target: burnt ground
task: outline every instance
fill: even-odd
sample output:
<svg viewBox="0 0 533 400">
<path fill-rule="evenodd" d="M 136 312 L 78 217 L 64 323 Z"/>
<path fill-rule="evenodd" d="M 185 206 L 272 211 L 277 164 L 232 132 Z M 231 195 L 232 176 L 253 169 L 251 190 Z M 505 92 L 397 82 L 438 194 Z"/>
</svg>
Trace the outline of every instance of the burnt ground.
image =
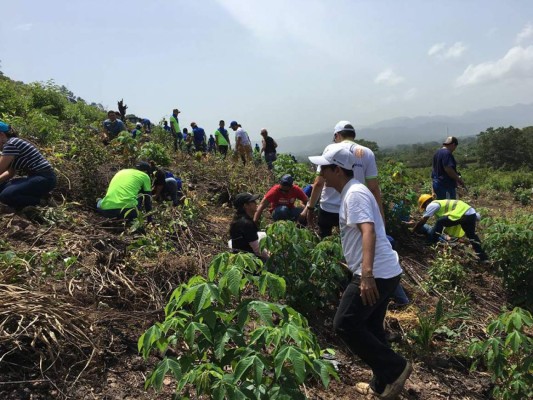
<svg viewBox="0 0 533 400">
<path fill-rule="evenodd" d="M 42 208 L 34 215 L 0 214 L 0 318 L 0 399 L 139 399 L 172 398 L 173 381 L 166 377 L 162 393 L 144 389 L 144 380 L 159 359 L 155 354 L 145 361 L 137 353 L 137 339 L 148 327 L 163 318 L 162 309 L 173 288 L 193 275 L 205 273 L 209 260 L 220 251 L 224 251 L 232 209 L 224 202 L 246 185 L 246 181 L 229 184 L 218 178 L 206 179 L 191 174 L 187 178 L 192 184 L 186 194 L 198 204 L 196 219 L 183 226 L 175 222 L 184 218 L 183 211 L 164 205 L 157 206 L 169 218 L 148 228 L 167 236 L 173 247 L 143 248 L 146 257 L 141 259 L 133 248 L 142 247 L 142 234 L 125 231 L 123 226 L 102 219 L 88 207 L 76 202 L 62 200 L 61 193 L 55 194 L 60 206 Z M 428 291 L 424 285 L 433 249 L 426 247 L 419 238 L 401 237 L 399 251 L 406 274 L 404 285 L 413 302 L 406 309 L 388 312 L 387 326 L 400 340 L 392 345 L 412 361 L 415 369 L 402 395 L 402 399 L 484 399 L 490 397 L 491 383 L 487 372 L 469 372 L 470 361 L 466 355 L 465 339 L 482 336 L 484 327 L 500 310 L 505 303 L 505 293 L 490 268 L 467 262 L 468 275 L 461 287 L 470 299 L 470 319 L 451 319 L 447 325 L 461 328 L 461 338 L 451 338 L 441 334 L 436 335 L 428 351 L 422 351 L 409 334 L 418 324 L 417 313 L 421 310 L 432 310 L 440 296 L 447 301 L 447 295 Z M 357 358 L 350 355 L 332 332 L 333 306 L 309 320 L 323 347 L 333 348 L 340 378 L 325 389 L 317 383 L 304 386 L 309 399 L 350 399 L 365 398 L 354 391 L 355 382 L 370 380 L 370 371 Z M 272 179 L 267 177 L 262 184 L 268 188 Z M 76 258 L 72 266 L 66 261 L 69 257 Z"/>
</svg>

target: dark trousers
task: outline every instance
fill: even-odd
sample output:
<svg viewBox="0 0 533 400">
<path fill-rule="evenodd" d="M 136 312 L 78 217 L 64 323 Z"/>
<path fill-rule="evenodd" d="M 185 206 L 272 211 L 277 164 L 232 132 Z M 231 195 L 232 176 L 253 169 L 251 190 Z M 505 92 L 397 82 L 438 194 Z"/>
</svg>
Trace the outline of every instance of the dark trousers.
<svg viewBox="0 0 533 400">
<path fill-rule="evenodd" d="M 454 221 L 450 220 L 448 216 L 444 216 L 438 219 L 437 220 L 435 225 L 429 233 L 429 238 L 432 243 L 436 243 L 437 242 L 445 227 L 460 225 L 473 248 L 480 260 L 485 260 L 488 258 L 481 246 L 481 243 L 479 238 L 475 231 L 477 217 L 475 213 L 468 215 L 464 215 L 458 220 Z"/>
<path fill-rule="evenodd" d="M 174 151 L 176 151 L 179 149 L 181 149 L 181 145 L 183 138 L 184 137 L 180 134 L 173 133 L 174 145 Z"/>
<path fill-rule="evenodd" d="M 269 153 L 265 153 L 265 160 L 267 164 L 268 169 L 271 170 L 273 169 L 273 162 L 276 161 L 277 157 L 277 153 L 276 152 L 273 152 Z"/>
<path fill-rule="evenodd" d="M 0 202 L 16 209 L 21 209 L 27 206 L 39 205 L 41 197 L 43 197 L 56 187 L 57 179 L 54 171 L 50 169 L 33 174 L 27 177 L 15 178 L 0 184 Z"/>
<path fill-rule="evenodd" d="M 137 208 L 108 209 L 97 208 L 97 212 L 103 216 L 107 218 L 115 218 L 124 219 L 130 221 L 134 220 L 138 215 L 138 211 L 143 211 L 147 213 L 152 210 L 152 205 L 151 196 L 147 194 L 139 194 L 137 202 Z M 149 223 L 152 219 L 150 215 L 147 219 L 148 219 Z"/>
<path fill-rule="evenodd" d="M 224 160 L 225 159 L 227 155 L 228 150 L 228 146 L 226 145 L 220 145 L 219 144 L 218 149 L 221 155 L 223 155 Z"/>
<path fill-rule="evenodd" d="M 334 328 L 336 332 L 353 353 L 359 356 L 372 370 L 376 380 L 386 384 L 394 382 L 406 367 L 406 360 L 391 349 L 387 341 L 383 324 L 389 299 L 393 294 L 400 281 L 400 275 L 389 279 L 375 279 L 379 294 L 379 298 L 376 304 L 369 306 L 363 305 L 360 294 L 360 276 L 355 275 L 343 294 L 334 319 Z"/>
<path fill-rule="evenodd" d="M 331 235 L 333 227 L 339 227 L 339 213 L 334 213 L 328 212 L 321 209 L 319 210 L 318 221 L 319 233 L 320 239 Z"/>
</svg>

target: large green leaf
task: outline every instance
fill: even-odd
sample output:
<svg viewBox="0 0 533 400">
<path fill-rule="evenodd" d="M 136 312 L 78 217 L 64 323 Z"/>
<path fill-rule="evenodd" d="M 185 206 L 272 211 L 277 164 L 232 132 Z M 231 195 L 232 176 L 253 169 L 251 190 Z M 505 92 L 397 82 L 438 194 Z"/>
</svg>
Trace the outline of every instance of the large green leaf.
<svg viewBox="0 0 533 400">
<path fill-rule="evenodd" d="M 269 326 L 273 326 L 272 311 L 268 303 L 261 301 L 251 301 L 248 305 L 248 310 L 250 311 L 254 310 L 258 314 L 261 321 Z"/>
<path fill-rule="evenodd" d="M 278 379 L 281 375 L 282 369 L 286 363 L 292 364 L 293 369 L 298 382 L 300 384 L 304 382 L 306 374 L 305 364 L 307 356 L 299 349 L 293 346 L 284 345 L 276 355 L 274 360 L 275 368 L 275 375 Z"/>
<path fill-rule="evenodd" d="M 196 322 L 191 322 L 187 327 L 184 332 L 184 336 L 188 346 L 191 347 L 193 346 L 196 340 L 196 332 L 200 332 L 201 336 L 205 339 L 210 343 L 213 343 L 211 333 L 207 325 L 202 323 Z"/>
<path fill-rule="evenodd" d="M 161 362 L 159 362 L 156 368 L 148 378 L 145 384 L 145 387 L 153 386 L 156 390 L 160 390 L 162 386 L 163 380 L 168 371 L 177 380 L 181 379 L 182 374 L 180 364 L 174 359 L 165 357 Z"/>
<path fill-rule="evenodd" d="M 220 290 L 227 287 L 234 296 L 238 296 L 240 292 L 240 288 L 241 280 L 243 275 L 241 270 L 237 266 L 232 266 L 227 270 L 226 270 L 219 283 Z"/>
</svg>

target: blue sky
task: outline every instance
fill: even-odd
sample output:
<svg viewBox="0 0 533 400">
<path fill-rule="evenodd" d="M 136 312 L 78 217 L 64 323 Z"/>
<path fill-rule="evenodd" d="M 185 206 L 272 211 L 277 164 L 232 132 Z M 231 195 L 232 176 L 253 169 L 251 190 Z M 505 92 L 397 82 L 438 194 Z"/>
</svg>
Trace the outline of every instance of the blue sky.
<svg viewBox="0 0 533 400">
<path fill-rule="evenodd" d="M 158 121 L 175 107 L 180 108 L 182 127 L 194 120 L 208 132 L 214 131 L 219 119 L 238 120 L 256 142 L 261 128 L 266 127 L 273 137 L 310 134 L 331 129 L 338 120 L 350 120 L 358 127 L 394 117 L 443 114 L 452 115 L 489 107 L 533 102 L 533 1 L 450 0 L 446 1 L 268 0 L 184 0 L 74 1 L 0 0 L 3 19 L 0 29 L 0 58 L 2 71 L 11 78 L 27 82 L 53 79 L 84 99 L 115 109 L 117 100 L 123 98 L 132 113 Z"/>
</svg>

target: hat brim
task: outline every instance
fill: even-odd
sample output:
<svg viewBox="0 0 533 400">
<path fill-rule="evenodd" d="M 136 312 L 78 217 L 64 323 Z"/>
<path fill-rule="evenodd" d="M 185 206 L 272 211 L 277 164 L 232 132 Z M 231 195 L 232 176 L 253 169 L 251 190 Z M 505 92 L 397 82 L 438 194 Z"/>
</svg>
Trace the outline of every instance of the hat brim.
<svg viewBox="0 0 533 400">
<path fill-rule="evenodd" d="M 250 202 L 258 200 L 261 196 L 257 194 L 255 195 L 253 195 L 251 199 L 247 202 Z"/>
<path fill-rule="evenodd" d="M 320 156 L 309 156 L 308 158 L 310 162 L 316 165 L 329 165 L 332 163 L 325 158 L 326 157 Z"/>
</svg>

